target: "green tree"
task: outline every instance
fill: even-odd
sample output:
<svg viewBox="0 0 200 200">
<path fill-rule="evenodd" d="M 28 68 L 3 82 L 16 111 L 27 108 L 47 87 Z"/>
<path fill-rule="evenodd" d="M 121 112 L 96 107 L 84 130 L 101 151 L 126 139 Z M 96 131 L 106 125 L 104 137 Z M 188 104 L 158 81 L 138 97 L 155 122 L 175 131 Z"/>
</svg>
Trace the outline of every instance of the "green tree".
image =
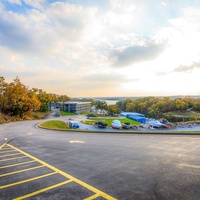
<svg viewBox="0 0 200 200">
<path fill-rule="evenodd" d="M 199 111 L 200 111 L 200 98 L 195 99 L 193 101 L 193 105 L 192 106 L 194 110 Z"/>
<path fill-rule="evenodd" d="M 176 109 L 182 111 L 186 110 L 188 107 L 187 103 L 185 103 L 185 101 L 183 99 L 179 98 L 175 100 Z"/>
<path fill-rule="evenodd" d="M 115 105 L 108 105 L 107 108 L 108 112 L 112 114 L 110 115 L 118 114 L 122 111 Z"/>
<path fill-rule="evenodd" d="M 107 110 L 107 106 L 108 106 L 106 102 L 107 101 L 97 101 L 96 106 L 96 108 L 101 110 L 101 114 L 103 110 Z"/>
</svg>

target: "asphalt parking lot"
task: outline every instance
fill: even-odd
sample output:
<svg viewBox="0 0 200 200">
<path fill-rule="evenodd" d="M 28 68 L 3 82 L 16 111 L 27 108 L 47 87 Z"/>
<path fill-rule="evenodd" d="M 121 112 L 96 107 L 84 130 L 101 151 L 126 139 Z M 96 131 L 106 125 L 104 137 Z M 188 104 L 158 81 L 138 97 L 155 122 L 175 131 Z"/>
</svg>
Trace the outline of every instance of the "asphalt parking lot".
<svg viewBox="0 0 200 200">
<path fill-rule="evenodd" d="M 1 182 L 0 190 L 2 199 L 12 199 L 16 200 L 27 199 L 67 199 L 83 199 L 87 200 L 98 199 L 108 199 L 113 200 L 116 199 L 107 194 L 93 187 L 70 175 L 44 162 L 9 144 L 5 144 L 1 149 L 0 154 L 0 168 L 1 172 L 0 176 Z M 59 190 L 59 192 L 52 191 L 54 190 Z M 31 181 L 31 187 L 28 185 Z M 12 190 L 12 192 L 8 191 Z"/>
</svg>

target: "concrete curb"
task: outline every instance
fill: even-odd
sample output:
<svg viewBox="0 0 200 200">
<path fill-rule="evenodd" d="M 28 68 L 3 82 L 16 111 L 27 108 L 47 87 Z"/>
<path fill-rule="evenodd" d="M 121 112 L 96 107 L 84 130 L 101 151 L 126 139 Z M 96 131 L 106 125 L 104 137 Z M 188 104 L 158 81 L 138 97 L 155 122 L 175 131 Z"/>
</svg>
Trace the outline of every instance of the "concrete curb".
<svg viewBox="0 0 200 200">
<path fill-rule="evenodd" d="M 60 129 L 48 128 L 42 127 L 39 125 L 43 123 L 40 123 L 35 126 L 38 128 L 49 130 L 60 131 L 72 132 L 85 133 L 103 133 L 118 134 L 140 134 L 157 135 L 200 135 L 200 129 L 197 133 L 197 131 L 189 131 L 185 132 L 179 131 L 119 131 L 102 131 L 102 129 L 98 131 L 90 130 L 84 130 L 72 129 L 68 129 L 62 130 L 64 129 Z"/>
</svg>

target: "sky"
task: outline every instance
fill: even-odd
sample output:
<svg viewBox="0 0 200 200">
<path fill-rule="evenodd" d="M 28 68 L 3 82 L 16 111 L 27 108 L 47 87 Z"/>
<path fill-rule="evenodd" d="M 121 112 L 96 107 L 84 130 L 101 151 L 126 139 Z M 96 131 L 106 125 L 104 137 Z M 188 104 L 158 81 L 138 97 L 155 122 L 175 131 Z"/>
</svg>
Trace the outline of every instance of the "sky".
<svg viewBox="0 0 200 200">
<path fill-rule="evenodd" d="M 67 95 L 71 97 L 77 97 L 152 96 L 193 95 L 200 95 L 200 0 L 194 0 L 80 0 L 0 0 L 0 74 L 10 83 L 17 75 L 23 84 L 30 88 L 37 88 L 42 89 L 48 93 Z"/>
</svg>

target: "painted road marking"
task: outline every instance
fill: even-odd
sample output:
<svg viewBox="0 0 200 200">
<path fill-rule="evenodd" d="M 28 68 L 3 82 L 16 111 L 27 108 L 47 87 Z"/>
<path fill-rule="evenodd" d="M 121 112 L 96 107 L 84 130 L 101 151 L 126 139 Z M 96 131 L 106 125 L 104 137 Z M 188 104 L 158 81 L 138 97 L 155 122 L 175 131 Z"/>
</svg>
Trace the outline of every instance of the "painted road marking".
<svg viewBox="0 0 200 200">
<path fill-rule="evenodd" d="M 6 142 L 2 145 L 0 146 L 0 150 L 10 142 L 14 139 L 9 139 L 11 140 L 7 141 L 7 138 L 5 138 L 5 142 L 6 140 L 7 142 Z"/>
<path fill-rule="evenodd" d="M 22 153 L 15 153 L 13 154 L 0 155 L 0 158 L 5 157 L 7 157 L 17 155 Z"/>
<path fill-rule="evenodd" d="M 0 154 L 6 153 L 9 152 L 16 152 L 16 150 L 10 150 L 10 147 L 7 151 L 7 149 L 3 150 L 5 149 L 1 149 Z"/>
<path fill-rule="evenodd" d="M 9 165 L 1 166 L 0 169 L 7 168 L 11 167 L 16 166 L 22 165 L 34 162 L 37 162 L 33 160 L 30 160 L 32 161 L 22 162 Z"/>
<path fill-rule="evenodd" d="M 0 160 L 0 162 L 2 162 L 10 160 L 15 160 L 21 158 L 28 157 L 26 156 L 22 156 L 18 157 L 12 158 Z"/>
<path fill-rule="evenodd" d="M 55 173 L 59 174 L 67 178 L 69 180 L 41 189 L 36 191 L 22 196 L 20 197 L 15 198 L 15 200 L 19 200 L 34 196 L 44 192 L 67 184 L 71 182 L 74 182 L 87 189 L 93 192 L 94 194 L 89 197 L 85 198 L 86 200 L 90 200 L 94 199 L 98 197 L 103 197 L 104 199 L 111 200 L 115 200 L 117 199 L 105 193 L 86 183 L 64 172 L 58 169 L 53 166 L 48 164 L 41 160 L 21 150 L 9 144 L 7 144 L 7 146 L 13 149 L 14 149 L 24 155 L 24 157 L 27 157 L 31 159 L 36 162 L 40 163 L 41 165 L 41 167 L 46 167 L 50 169 Z M 0 186 L 0 190 L 1 189 L 5 187 L 11 187 L 15 185 L 17 185 L 35 180 L 43 178 L 44 177 L 39 176 L 33 178 L 18 182 L 12 183 L 8 185 L 4 185 Z M 9 173 L 7 174 L 3 174 L 2 176 L 10 175 L 10 173 Z M 24 170 L 20 170 L 17 172 L 22 171 Z M 11 172 L 11 173 L 15 173 L 16 172 Z"/>
<path fill-rule="evenodd" d="M 178 166 L 185 167 L 187 167 L 196 169 L 200 169 L 200 166 L 198 165 L 193 165 L 187 164 L 181 163 L 183 164 L 178 164 Z"/>
<path fill-rule="evenodd" d="M 68 141 L 71 143 L 85 143 L 85 141 L 80 141 L 77 140 L 73 141 Z"/>
<path fill-rule="evenodd" d="M 92 200 L 100 196 L 98 195 L 100 194 L 95 194 L 89 197 L 84 199 L 85 200 Z"/>
<path fill-rule="evenodd" d="M 4 143 L 4 144 L 0 146 L 0 150 L 5 146 L 6 146 L 7 143 Z"/>
<path fill-rule="evenodd" d="M 30 168 L 25 169 L 12 172 L 0 175 L 0 177 L 9 176 L 10 175 L 19 173 L 28 171 L 40 168 L 45 167 L 44 165 L 39 165 L 41 166 L 38 166 Z"/>
<path fill-rule="evenodd" d="M 68 180 L 63 182 L 47 187 L 37 191 L 23 196 L 13 199 L 14 200 L 22 200 L 26 198 L 34 196 L 44 192 L 58 187 L 66 184 L 72 182 L 72 180 Z"/>
<path fill-rule="evenodd" d="M 22 181 L 16 182 L 2 186 L 0 186 L 0 189 L 2 189 L 10 187 L 24 183 L 29 182 L 31 181 L 40 179 L 46 177 L 56 174 L 57 174 L 57 172 L 53 172 L 51 173 L 45 174 L 43 175 L 28 179 Z"/>
</svg>

